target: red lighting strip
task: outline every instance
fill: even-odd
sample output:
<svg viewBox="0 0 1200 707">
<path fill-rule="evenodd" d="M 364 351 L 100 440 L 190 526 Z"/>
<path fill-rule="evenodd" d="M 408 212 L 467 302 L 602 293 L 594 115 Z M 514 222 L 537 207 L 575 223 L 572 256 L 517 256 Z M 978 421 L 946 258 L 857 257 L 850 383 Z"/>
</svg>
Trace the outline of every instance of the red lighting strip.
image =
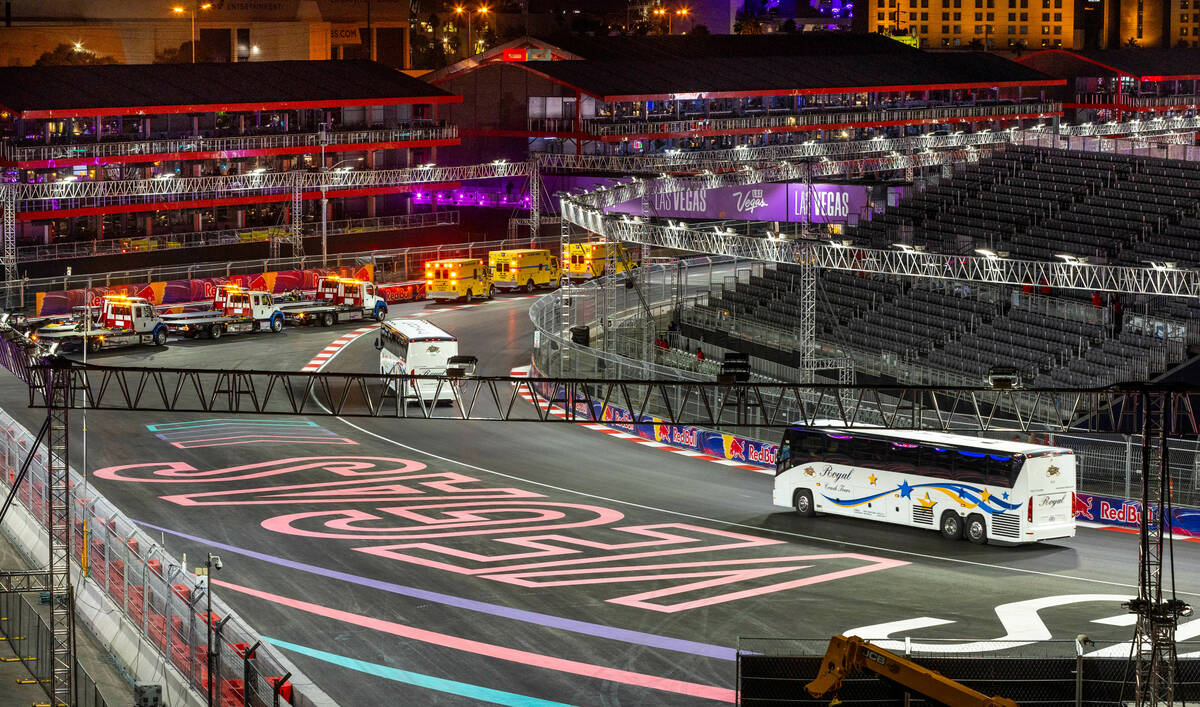
<svg viewBox="0 0 1200 707">
<path fill-rule="evenodd" d="M 435 96 L 354 99 L 339 99 L 253 103 L 207 104 L 115 107 L 99 108 L 73 108 L 20 111 L 19 116 L 26 119 L 99 116 L 204 113 L 242 111 L 275 110 L 394 105 L 447 104 L 462 102 L 462 97 L 457 95 Z"/>
</svg>

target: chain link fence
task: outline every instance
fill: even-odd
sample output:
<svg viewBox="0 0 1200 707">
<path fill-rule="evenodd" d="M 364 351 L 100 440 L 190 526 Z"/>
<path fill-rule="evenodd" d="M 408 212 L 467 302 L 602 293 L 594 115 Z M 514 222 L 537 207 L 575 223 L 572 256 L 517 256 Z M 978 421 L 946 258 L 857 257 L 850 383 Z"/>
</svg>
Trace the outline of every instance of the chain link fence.
<svg viewBox="0 0 1200 707">
<path fill-rule="evenodd" d="M 0 612 L 3 620 L 0 624 L 0 632 L 16 656 L 29 671 L 31 678 L 44 687 L 49 684 L 51 667 L 53 663 L 53 641 L 52 634 L 45 616 L 32 605 L 26 595 L 14 593 L 2 593 L 0 597 Z M 76 659 L 73 664 L 73 706 L 78 707 L 108 707 L 105 700 L 94 680 Z M 44 597 L 49 602 L 48 592 Z"/>
<path fill-rule="evenodd" d="M 920 639 L 920 644 L 903 641 L 878 641 L 878 647 L 909 658 L 918 664 L 985 695 L 1006 697 L 1024 705 L 1042 705 L 1048 707 L 1118 707 L 1134 702 L 1134 667 L 1129 655 L 1095 655 L 1095 649 L 1081 651 L 1075 641 L 1006 642 Z M 738 704 L 756 707 L 773 705 L 828 704 L 831 694 L 814 699 L 804 687 L 818 675 L 829 641 L 824 639 L 741 638 L 738 643 L 737 676 Z M 859 671 L 846 678 L 836 696 L 843 702 L 872 705 L 934 705 L 940 703 L 905 690 L 900 684 Z M 1174 698 L 1180 703 L 1193 703 L 1200 698 L 1200 659 L 1195 656 L 1200 644 L 1179 643 Z"/>
<path fill-rule="evenodd" d="M 296 707 L 315 707 L 332 704 L 320 689 L 300 673 L 273 647 L 264 643 L 256 631 L 214 594 L 209 615 L 206 580 L 191 573 L 72 469 L 71 490 L 73 524 L 72 553 L 81 578 L 78 583 L 92 583 L 111 604 L 142 636 L 199 694 L 208 694 L 209 626 L 214 632 L 213 661 L 222 668 L 214 674 L 214 693 L 222 707 L 287 704 Z M 36 438 L 0 409 L 0 487 L 7 493 Z M 47 502 L 46 460 L 44 447 L 38 449 L 15 498 L 41 526 L 46 522 Z M 48 655 L 35 662 L 50 665 Z"/>
</svg>

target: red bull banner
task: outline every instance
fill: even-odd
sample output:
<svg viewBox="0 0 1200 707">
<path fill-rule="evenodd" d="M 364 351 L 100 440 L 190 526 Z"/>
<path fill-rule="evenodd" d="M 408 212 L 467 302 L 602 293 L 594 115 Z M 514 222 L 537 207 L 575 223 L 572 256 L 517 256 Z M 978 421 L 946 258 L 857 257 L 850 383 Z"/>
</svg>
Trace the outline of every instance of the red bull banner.
<svg viewBox="0 0 1200 707">
<path fill-rule="evenodd" d="M 1137 530 L 1142 520 L 1142 507 L 1141 502 L 1112 497 L 1101 496 L 1083 492 L 1076 492 L 1073 503 L 1073 513 L 1076 520 L 1129 529 Z M 1171 512 L 1171 520 L 1174 534 L 1200 538 L 1200 509 L 1184 507 L 1172 507 Z M 1153 521 L 1158 508 L 1151 506 L 1148 520 Z"/>
<path fill-rule="evenodd" d="M 181 311 L 185 303 L 207 302 L 213 299 L 219 284 L 236 284 L 246 289 L 259 290 L 280 294 L 296 290 L 305 291 L 315 290 L 319 277 L 333 275 L 371 281 L 374 277 L 373 265 L 368 264 L 363 266 L 263 272 L 219 277 L 154 282 L 113 286 L 42 292 L 36 294 L 35 316 L 69 314 L 75 306 L 98 305 L 105 295 L 121 295 L 145 298 L 154 305 L 180 305 Z M 416 287 L 416 283 L 398 283 L 392 295 L 399 302 L 424 298 L 424 286 Z"/>
</svg>

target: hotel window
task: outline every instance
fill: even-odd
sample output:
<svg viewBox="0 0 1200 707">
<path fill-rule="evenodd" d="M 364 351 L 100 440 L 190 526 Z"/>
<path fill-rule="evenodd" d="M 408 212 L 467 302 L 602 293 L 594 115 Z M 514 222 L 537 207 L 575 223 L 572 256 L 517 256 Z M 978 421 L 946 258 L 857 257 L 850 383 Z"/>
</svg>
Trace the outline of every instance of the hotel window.
<svg viewBox="0 0 1200 707">
<path fill-rule="evenodd" d="M 1047 25 L 1043 25 L 1041 28 L 1042 32 L 1040 32 L 1044 35 L 1048 35 L 1050 34 L 1050 30 L 1051 28 Z"/>
<path fill-rule="evenodd" d="M 1054 21 L 1057 22 L 1062 22 L 1062 13 L 1054 13 Z"/>
<path fill-rule="evenodd" d="M 915 12 L 910 12 L 909 15 L 909 22 L 913 22 L 917 21 L 919 17 L 919 13 Z"/>
<path fill-rule="evenodd" d="M 949 29 L 950 29 L 948 25 L 943 25 L 942 28 L 942 34 L 949 34 Z"/>
<path fill-rule="evenodd" d="M 1017 27 L 1014 25 L 1009 25 L 1008 28 L 1008 34 L 1013 35 L 1017 33 Z"/>
<path fill-rule="evenodd" d="M 953 20 L 958 21 L 962 19 L 961 16 L 962 13 L 958 12 L 954 12 L 956 13 L 953 13 Z M 957 32 L 961 31 L 956 29 L 955 31 Z"/>
<path fill-rule="evenodd" d="M 988 22 L 992 22 L 995 20 L 994 13 L 990 12 L 986 14 L 986 18 Z"/>
<path fill-rule="evenodd" d="M 1050 20 L 1050 13 L 1042 13 L 1042 22 L 1049 22 Z"/>
<path fill-rule="evenodd" d="M 1028 20 L 1028 13 L 1020 13 L 1019 16 L 1019 20 L 1022 22 L 1027 22 Z"/>
<path fill-rule="evenodd" d="M 1044 47 L 1048 47 L 1050 42 L 1051 41 L 1047 39 L 1043 39 L 1041 42 L 1041 46 Z"/>
<path fill-rule="evenodd" d="M 954 24 L 953 29 L 954 34 L 961 34 L 962 32 L 961 25 L 955 25 Z"/>
<path fill-rule="evenodd" d="M 1062 27 L 1060 26 L 1055 26 L 1054 28 L 1054 32 L 1052 32 L 1056 35 L 1061 35 L 1062 33 Z"/>
<path fill-rule="evenodd" d="M 885 14 L 884 12 L 880 12 L 878 13 L 877 14 L 877 20 L 881 22 L 885 21 Z"/>
<path fill-rule="evenodd" d="M 943 12 L 942 15 L 942 20 L 945 21 L 949 21 L 950 19 L 950 13 L 948 12 Z"/>
<path fill-rule="evenodd" d="M 975 15 L 975 21 L 980 23 L 983 19 L 983 13 L 981 12 L 976 12 Z"/>
<path fill-rule="evenodd" d="M 1008 19 L 1011 23 L 1016 21 L 1016 14 L 1015 12 L 1012 12 L 1008 13 Z"/>
<path fill-rule="evenodd" d="M 928 25 L 921 25 L 920 30 L 921 34 L 926 35 L 928 34 Z"/>
<path fill-rule="evenodd" d="M 1019 29 L 1020 29 L 1020 34 L 1025 35 L 1029 33 L 1028 31 L 1029 29 L 1028 25 L 1021 25 Z"/>
</svg>

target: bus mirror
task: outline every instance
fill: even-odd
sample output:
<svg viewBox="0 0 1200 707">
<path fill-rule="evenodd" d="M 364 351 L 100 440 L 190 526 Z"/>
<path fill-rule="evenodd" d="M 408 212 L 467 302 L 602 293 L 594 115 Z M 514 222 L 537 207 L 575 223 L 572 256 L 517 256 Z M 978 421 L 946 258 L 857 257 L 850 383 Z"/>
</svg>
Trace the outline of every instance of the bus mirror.
<svg viewBox="0 0 1200 707">
<path fill-rule="evenodd" d="M 383 344 L 382 337 L 377 337 L 374 343 L 375 348 L 378 352 L 384 348 Z"/>
</svg>

